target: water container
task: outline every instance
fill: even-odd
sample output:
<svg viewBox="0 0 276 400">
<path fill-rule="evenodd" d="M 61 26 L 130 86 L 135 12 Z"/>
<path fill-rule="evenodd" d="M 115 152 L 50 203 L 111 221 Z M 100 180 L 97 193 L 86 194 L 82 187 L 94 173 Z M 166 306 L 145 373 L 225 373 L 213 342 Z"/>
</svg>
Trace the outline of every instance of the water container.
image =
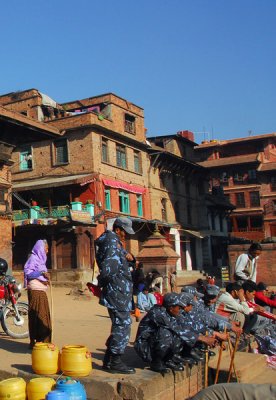
<svg viewBox="0 0 276 400">
<path fill-rule="evenodd" d="M 78 381 L 74 380 L 70 378 L 66 378 L 65 380 L 61 380 L 57 382 L 56 387 L 56 389 L 64 392 L 68 394 L 70 400 L 85 400 L 87 399 L 86 392 L 83 385 Z"/>
<path fill-rule="evenodd" d="M 57 390 L 56 390 L 49 392 L 46 396 L 46 400 L 70 400 L 68 393 Z"/>
<path fill-rule="evenodd" d="M 79 345 L 67 345 L 62 348 L 61 357 L 61 369 L 64 374 L 73 377 L 81 377 L 88 376 L 92 369 L 91 354 L 85 346 Z"/>
<path fill-rule="evenodd" d="M 56 374 L 59 370 L 59 351 L 58 347 L 53 344 L 47 343 L 36 343 L 33 348 L 32 355 L 32 368 L 35 373 L 41 375 L 47 375 Z"/>
<path fill-rule="evenodd" d="M 52 390 L 55 385 L 55 380 L 51 378 L 43 377 L 39 378 L 34 378 L 30 380 L 27 384 L 27 394 L 28 400 L 40 400 L 45 399 L 46 394 Z"/>
<path fill-rule="evenodd" d="M 0 400 L 26 400 L 26 383 L 23 378 L 18 377 L 16 378 L 12 378 L 4 380 L 0 382 Z"/>
</svg>

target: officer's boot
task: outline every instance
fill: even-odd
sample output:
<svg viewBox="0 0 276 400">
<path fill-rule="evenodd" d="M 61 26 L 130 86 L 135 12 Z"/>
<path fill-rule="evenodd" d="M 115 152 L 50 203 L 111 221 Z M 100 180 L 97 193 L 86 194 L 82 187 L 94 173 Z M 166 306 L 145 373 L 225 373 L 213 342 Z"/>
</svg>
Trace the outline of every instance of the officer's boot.
<svg viewBox="0 0 276 400">
<path fill-rule="evenodd" d="M 102 369 L 107 370 L 111 369 L 110 368 L 111 356 L 112 354 L 109 349 L 107 349 L 104 356 L 103 360 L 103 364 Z"/>
<path fill-rule="evenodd" d="M 117 354 L 111 354 L 109 366 L 110 367 L 106 370 L 111 373 L 129 374 L 133 374 L 135 373 L 135 369 L 127 366 L 121 359 L 121 355 Z"/>
<path fill-rule="evenodd" d="M 150 367 L 150 369 L 155 372 L 163 373 L 167 373 L 171 371 L 170 370 L 160 358 L 156 358 L 151 362 Z"/>
</svg>

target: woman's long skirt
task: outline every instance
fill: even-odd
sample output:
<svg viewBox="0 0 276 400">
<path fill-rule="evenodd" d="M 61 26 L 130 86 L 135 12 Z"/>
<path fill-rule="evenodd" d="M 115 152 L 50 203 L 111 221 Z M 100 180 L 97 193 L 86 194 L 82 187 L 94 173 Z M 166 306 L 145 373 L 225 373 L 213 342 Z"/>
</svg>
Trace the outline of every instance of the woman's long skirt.
<svg viewBox="0 0 276 400">
<path fill-rule="evenodd" d="M 42 342 L 51 343 L 51 325 L 50 312 L 48 300 L 47 295 L 45 291 L 35 290 L 28 290 L 29 314 L 28 313 L 29 321 L 29 329 L 30 339 L 31 343 L 38 342 Z"/>
</svg>

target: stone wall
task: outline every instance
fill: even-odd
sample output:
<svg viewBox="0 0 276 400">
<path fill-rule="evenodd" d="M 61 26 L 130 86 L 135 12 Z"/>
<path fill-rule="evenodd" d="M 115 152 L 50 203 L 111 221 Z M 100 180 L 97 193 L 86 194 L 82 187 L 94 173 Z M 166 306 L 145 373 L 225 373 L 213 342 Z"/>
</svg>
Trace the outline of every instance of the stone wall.
<svg viewBox="0 0 276 400">
<path fill-rule="evenodd" d="M 271 286 L 276 286 L 276 243 L 267 243 L 265 244 L 261 244 L 263 250 L 261 255 L 259 258 L 258 263 L 257 282 L 262 281 Z M 242 253 L 246 252 L 250 245 L 251 244 L 242 244 L 238 245 L 229 245 L 228 250 L 230 265 L 230 275 L 232 279 L 233 277 L 234 269 L 236 260 L 238 256 Z"/>
</svg>

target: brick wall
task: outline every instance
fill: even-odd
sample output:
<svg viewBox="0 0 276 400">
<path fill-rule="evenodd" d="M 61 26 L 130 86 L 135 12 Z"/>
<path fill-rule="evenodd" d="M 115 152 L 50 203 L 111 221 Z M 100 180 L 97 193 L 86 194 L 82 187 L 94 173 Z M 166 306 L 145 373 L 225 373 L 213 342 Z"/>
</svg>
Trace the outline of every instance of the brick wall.
<svg viewBox="0 0 276 400">
<path fill-rule="evenodd" d="M 262 281 L 269 285 L 274 286 L 276 285 L 276 265 L 275 261 L 276 255 L 276 243 L 268 243 L 266 244 L 261 244 L 263 250 L 259 258 L 258 263 L 257 278 L 257 282 Z M 228 250 L 230 265 L 231 277 L 233 277 L 234 269 L 236 260 L 239 255 L 246 252 L 250 245 L 232 245 L 228 246 Z"/>
<path fill-rule="evenodd" d="M 12 262 L 12 247 L 11 243 L 12 239 L 12 223 L 10 218 L 2 217 L 0 217 L 0 257 L 7 260 L 8 263 L 11 268 Z"/>
</svg>

